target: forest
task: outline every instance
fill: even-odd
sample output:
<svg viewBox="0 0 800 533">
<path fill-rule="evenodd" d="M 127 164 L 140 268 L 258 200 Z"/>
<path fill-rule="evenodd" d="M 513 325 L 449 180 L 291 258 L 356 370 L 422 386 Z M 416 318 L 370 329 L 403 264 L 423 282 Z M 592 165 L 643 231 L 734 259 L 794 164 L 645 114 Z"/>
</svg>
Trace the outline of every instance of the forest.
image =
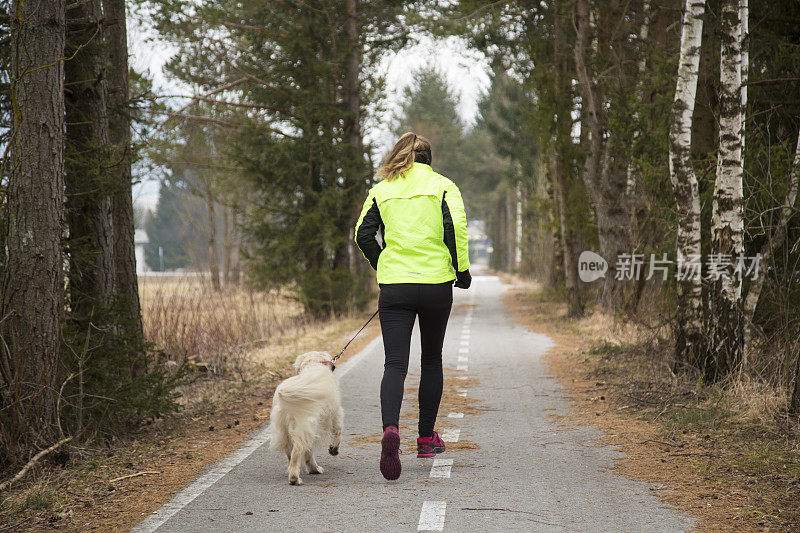
<svg viewBox="0 0 800 533">
<path fill-rule="evenodd" d="M 217 352 L 279 334 L 292 324 L 317 324 L 370 310 L 377 290 L 371 269 L 354 244 L 352 230 L 385 149 L 373 140 L 412 131 L 432 141 L 434 169 L 459 184 L 470 220 L 482 221 L 491 246 L 490 269 L 534 280 L 566 303 L 564 321 L 597 312 L 654 332 L 665 367 L 706 387 L 733 387 L 745 381 L 775 391 L 783 437 L 796 442 L 800 425 L 800 219 L 797 215 L 800 180 L 800 4 L 794 0 L 414 0 L 243 0 L 236 2 L 201 0 L 5 0 L 0 3 L 0 141 L 3 147 L 0 175 L 0 479 L 16 483 L 42 451 L 126 438 L 153 421 L 182 416 L 184 387 L 199 365 L 186 321 L 156 329 L 136 266 L 134 229 L 148 229 L 147 262 L 163 269 L 193 268 L 207 273 L 210 287 L 205 297 L 224 303 L 233 290 L 251 302 L 281 298 L 287 310 L 235 315 L 250 325 L 237 337 L 204 332 Z M 385 124 L 387 98 L 382 61 L 415 44 L 420 35 L 457 41 L 486 59 L 490 82 L 470 123 L 458 113 L 459 92 L 435 64 L 409 71 L 399 111 Z M 173 52 L 162 71 L 181 94 L 166 94 L 130 60 L 128 25 L 146 19 L 154 43 L 167 43 Z M 150 214 L 134 209 L 132 187 L 147 175 L 160 181 L 159 204 Z M 603 260 L 603 275 L 587 282 L 588 250 Z M 166 341 L 179 329 L 186 337 Z"/>
</svg>

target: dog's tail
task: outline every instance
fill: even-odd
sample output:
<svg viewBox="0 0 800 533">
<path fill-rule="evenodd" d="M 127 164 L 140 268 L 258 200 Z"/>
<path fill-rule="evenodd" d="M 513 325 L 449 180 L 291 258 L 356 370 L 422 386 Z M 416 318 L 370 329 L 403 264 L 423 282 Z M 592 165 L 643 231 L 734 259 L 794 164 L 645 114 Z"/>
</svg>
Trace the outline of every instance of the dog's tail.
<svg viewBox="0 0 800 533">
<path fill-rule="evenodd" d="M 292 433 L 292 440 L 297 439 L 312 441 L 316 426 L 315 421 L 319 416 L 321 411 L 331 400 L 330 394 L 331 386 L 327 380 L 331 379 L 330 372 L 326 367 L 322 367 L 318 370 L 307 371 L 285 381 L 278 386 L 275 392 L 271 417 L 272 449 L 280 449 L 290 436 L 286 432 Z"/>
</svg>

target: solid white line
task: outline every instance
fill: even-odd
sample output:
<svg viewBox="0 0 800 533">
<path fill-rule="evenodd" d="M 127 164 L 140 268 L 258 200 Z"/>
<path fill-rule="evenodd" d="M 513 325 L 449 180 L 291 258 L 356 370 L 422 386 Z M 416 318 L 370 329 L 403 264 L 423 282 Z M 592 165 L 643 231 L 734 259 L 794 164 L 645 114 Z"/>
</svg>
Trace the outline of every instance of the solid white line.
<svg viewBox="0 0 800 533">
<path fill-rule="evenodd" d="M 457 370 L 462 371 L 468 371 L 468 365 L 457 365 Z"/>
<path fill-rule="evenodd" d="M 456 412 L 452 412 L 448 414 L 448 418 L 455 418 L 459 419 L 464 417 L 464 413 Z"/>
<path fill-rule="evenodd" d="M 432 478 L 451 478 L 451 470 L 453 463 L 453 459 L 440 459 L 436 458 L 433 462 L 429 477 Z"/>
<path fill-rule="evenodd" d="M 132 530 L 137 533 L 151 533 L 155 531 L 172 517 L 232 470 L 235 467 L 247 458 L 257 449 L 269 440 L 269 431 L 268 427 L 261 430 L 247 441 L 245 445 L 232 454 L 215 464 L 210 470 L 177 494 L 167 503 Z"/>
<path fill-rule="evenodd" d="M 168 502 L 138 525 L 131 530 L 136 533 L 150 533 L 154 532 L 181 510 L 202 494 L 269 440 L 269 426 L 263 428 L 251 437 L 236 451 L 216 463 L 204 474 L 177 494 Z M 382 343 L 382 337 L 378 336 L 359 352 L 337 367 L 336 374 L 340 379 L 363 360 Z"/>
<path fill-rule="evenodd" d="M 454 429 L 446 430 L 442 433 L 441 437 L 444 442 L 454 442 L 452 443 L 458 442 L 460 435 L 460 428 L 456 428 Z"/>
<path fill-rule="evenodd" d="M 425 501 L 422 506 L 417 531 L 442 531 L 444 527 L 446 512 L 446 501 Z"/>
</svg>

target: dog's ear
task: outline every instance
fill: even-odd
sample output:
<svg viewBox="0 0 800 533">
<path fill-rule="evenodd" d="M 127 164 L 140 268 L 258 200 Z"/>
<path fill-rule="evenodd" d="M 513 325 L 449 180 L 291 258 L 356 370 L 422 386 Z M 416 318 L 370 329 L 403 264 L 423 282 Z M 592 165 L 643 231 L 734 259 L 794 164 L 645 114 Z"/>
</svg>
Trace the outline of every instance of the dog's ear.
<svg viewBox="0 0 800 533">
<path fill-rule="evenodd" d="M 293 366 L 296 373 L 299 373 L 303 367 L 307 364 L 309 357 L 310 353 L 305 353 L 297 356 Z"/>
<path fill-rule="evenodd" d="M 310 363 L 326 361 L 332 361 L 332 357 L 328 352 L 314 351 L 302 354 L 297 357 L 294 363 L 294 370 L 298 373 L 306 366 Z"/>
</svg>

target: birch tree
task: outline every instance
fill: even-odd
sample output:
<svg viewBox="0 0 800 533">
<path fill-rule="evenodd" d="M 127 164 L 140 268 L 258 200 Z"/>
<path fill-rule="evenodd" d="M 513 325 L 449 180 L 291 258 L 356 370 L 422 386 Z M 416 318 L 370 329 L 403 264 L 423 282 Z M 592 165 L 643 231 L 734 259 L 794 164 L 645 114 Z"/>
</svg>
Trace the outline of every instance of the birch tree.
<svg viewBox="0 0 800 533">
<path fill-rule="evenodd" d="M 700 203 L 698 181 L 691 163 L 691 128 L 696 98 L 705 0 L 686 0 L 682 27 L 676 88 L 670 122 L 669 143 L 669 166 L 677 213 L 676 261 L 677 266 L 676 363 L 694 363 L 702 352 L 702 287 L 700 275 L 701 237 Z"/>
<path fill-rule="evenodd" d="M 710 316 L 711 342 L 710 351 L 703 367 L 711 379 L 722 377 L 740 363 L 743 349 L 743 322 L 741 302 L 742 290 L 742 279 L 735 271 L 737 260 L 744 253 L 743 192 L 743 139 L 744 107 L 746 87 L 742 85 L 742 26 L 740 1 L 746 6 L 747 0 L 724 0 L 721 15 L 721 44 L 719 106 L 719 145 L 712 210 L 711 247 L 710 263 L 716 265 L 710 274 Z"/>
</svg>

